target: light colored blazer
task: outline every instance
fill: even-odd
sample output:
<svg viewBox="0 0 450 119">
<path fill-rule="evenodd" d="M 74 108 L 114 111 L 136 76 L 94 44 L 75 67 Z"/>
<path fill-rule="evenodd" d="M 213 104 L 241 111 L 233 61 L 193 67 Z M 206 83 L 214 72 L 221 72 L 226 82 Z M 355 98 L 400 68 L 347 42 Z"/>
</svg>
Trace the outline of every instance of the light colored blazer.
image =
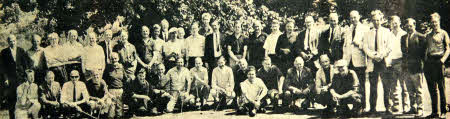
<svg viewBox="0 0 450 119">
<path fill-rule="evenodd" d="M 352 38 L 352 34 L 354 26 L 355 25 L 351 25 L 348 29 L 344 31 L 343 36 L 344 42 L 343 49 L 343 59 L 345 59 L 349 65 L 350 61 L 351 61 L 353 66 L 358 67 L 362 67 L 366 66 L 366 55 L 363 50 L 363 38 L 366 33 L 370 30 L 369 27 L 360 23 L 357 25 L 356 26 L 356 30 L 354 39 Z"/>
<path fill-rule="evenodd" d="M 327 86 L 330 87 L 332 82 L 333 77 L 335 72 L 334 66 L 332 65 L 330 65 L 330 70 L 329 74 L 325 74 L 324 70 L 322 69 L 324 68 L 320 68 L 316 73 L 315 88 L 317 94 L 321 94 L 322 92 L 322 90 L 323 86 Z M 329 84 L 326 84 L 326 75 L 329 75 L 330 80 Z"/>
<path fill-rule="evenodd" d="M 376 30 L 374 29 L 372 29 L 368 32 L 366 34 L 363 39 L 364 39 L 364 42 L 363 49 L 367 56 L 367 70 L 365 71 L 372 72 L 374 68 L 374 58 L 377 56 L 381 56 L 383 61 L 384 59 L 386 64 L 390 64 L 390 60 L 387 59 L 389 58 L 386 58 L 391 51 L 390 45 L 389 44 L 389 40 L 393 38 L 394 38 L 394 36 L 390 30 L 386 28 L 382 27 L 381 26 L 378 30 L 378 40 L 376 43 L 375 40 Z M 378 45 L 378 52 L 375 48 L 375 43 Z"/>
</svg>

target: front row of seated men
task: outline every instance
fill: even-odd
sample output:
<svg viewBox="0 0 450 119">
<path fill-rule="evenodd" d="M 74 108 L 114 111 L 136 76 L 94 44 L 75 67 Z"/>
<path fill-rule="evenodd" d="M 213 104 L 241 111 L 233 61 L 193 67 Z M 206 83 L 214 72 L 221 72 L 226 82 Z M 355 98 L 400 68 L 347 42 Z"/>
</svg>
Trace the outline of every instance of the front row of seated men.
<svg viewBox="0 0 450 119">
<path fill-rule="evenodd" d="M 142 115 L 149 113 L 158 114 L 166 112 L 173 112 L 176 105 L 180 106 L 182 111 L 183 106 L 197 107 L 198 102 L 202 110 L 210 93 L 214 100 L 213 108 L 235 106 L 237 111 L 254 117 L 257 112 L 265 112 L 265 106 L 272 104 L 275 109 L 281 108 L 285 109 L 306 110 L 313 100 L 325 106 L 328 112 L 335 111 L 348 112 L 348 104 L 352 104 L 352 110 L 357 114 L 362 113 L 361 96 L 358 88 L 360 84 L 355 71 L 348 69 L 346 61 L 340 60 L 331 65 L 328 57 L 324 54 L 320 59 L 321 68 L 314 79 L 310 69 L 304 66 L 304 62 L 301 57 L 297 57 L 294 62 L 294 66 L 288 70 L 287 75 L 283 76 L 281 72 L 276 66 L 272 65 L 269 57 L 262 62 L 263 67 L 257 70 L 252 65 L 246 68 L 246 76 L 244 81 L 238 82 L 241 90 L 241 95 L 237 95 L 234 91 L 235 82 L 232 68 L 225 66 L 225 58 L 219 58 L 217 62 L 218 66 L 213 70 L 211 84 L 211 88 L 208 84 L 207 70 L 203 67 L 200 57 L 195 60 L 196 66 L 190 70 L 184 67 L 184 62 L 181 58 L 176 61 L 176 67 L 172 68 L 165 74 L 165 68 L 164 64 L 158 64 L 154 70 L 155 73 L 147 74 L 145 69 L 139 70 L 135 79 L 128 80 L 121 65 L 113 60 L 111 68 L 106 72 L 104 81 L 98 72 L 93 73 L 95 77 L 84 82 L 79 80 L 81 76 L 77 70 L 71 71 L 70 76 L 71 81 L 65 82 L 61 88 L 59 83 L 54 80 L 55 74 L 51 71 L 47 71 L 44 83 L 38 87 L 34 82 L 34 70 L 27 70 L 27 81 L 20 85 L 17 90 L 16 117 L 27 116 L 38 118 L 40 113 L 44 118 L 60 117 L 62 113 L 67 118 L 93 114 L 101 115 L 106 118 L 117 118 L 123 116 L 124 101 L 129 107 L 129 113 Z M 113 59 L 117 59 L 117 54 L 113 53 Z"/>
</svg>

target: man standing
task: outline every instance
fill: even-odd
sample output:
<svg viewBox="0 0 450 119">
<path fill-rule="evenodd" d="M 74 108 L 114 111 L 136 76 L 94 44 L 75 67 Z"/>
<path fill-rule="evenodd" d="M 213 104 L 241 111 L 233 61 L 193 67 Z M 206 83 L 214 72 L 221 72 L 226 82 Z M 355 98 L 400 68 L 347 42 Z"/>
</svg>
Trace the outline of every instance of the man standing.
<svg viewBox="0 0 450 119">
<path fill-rule="evenodd" d="M 10 118 L 14 118 L 14 109 L 16 102 L 16 91 L 19 84 L 23 82 L 23 78 L 25 69 L 26 65 L 26 61 L 24 58 L 26 55 L 26 51 L 23 49 L 17 46 L 16 41 L 16 36 L 14 35 L 9 35 L 8 38 L 8 43 L 9 47 L 2 50 L 0 54 L 1 62 L 2 67 L 1 70 L 2 75 L 5 82 L 1 82 L 5 85 L 5 89 L 8 94 L 7 98 Z"/>
<path fill-rule="evenodd" d="M 190 71 L 186 68 L 184 66 L 184 61 L 181 57 L 176 60 L 176 67 L 175 67 L 171 69 L 167 72 L 167 78 L 169 78 L 169 91 L 168 89 L 169 94 L 173 97 L 171 101 L 168 104 L 168 112 L 172 112 L 176 104 L 179 100 L 182 102 L 181 105 L 191 105 L 195 103 L 195 99 L 193 95 L 190 94 L 191 88 L 191 78 Z"/>
<path fill-rule="evenodd" d="M 208 72 L 206 68 L 204 66 L 203 68 L 203 63 L 201 59 L 202 58 L 196 58 L 195 61 L 195 67 L 190 69 L 191 74 L 192 78 L 192 84 L 191 93 L 194 94 L 194 95 L 196 99 L 196 103 L 199 102 L 200 102 L 200 108 L 204 109 L 204 105 L 206 102 L 209 96 L 210 86 L 207 84 L 209 83 L 208 76 Z"/>
<path fill-rule="evenodd" d="M 187 38 L 185 42 L 187 46 L 186 51 L 186 56 L 188 67 L 189 68 L 190 68 L 194 67 L 196 58 L 201 58 L 204 56 L 205 48 L 205 37 L 201 35 L 198 33 L 199 29 L 199 24 L 198 22 L 194 22 L 191 27 L 191 33 L 192 35 Z"/>
<path fill-rule="evenodd" d="M 28 65 L 28 69 L 31 69 L 35 71 L 35 76 L 37 80 L 35 82 L 38 84 L 44 83 L 44 81 L 40 79 L 43 79 L 45 75 L 45 74 L 44 70 L 46 69 L 45 64 L 45 59 L 43 54 L 44 50 L 40 45 L 41 45 L 41 38 L 39 35 L 35 34 L 36 35 L 33 35 L 32 43 L 32 47 L 27 51 Z"/>
<path fill-rule="evenodd" d="M 139 57 L 134 46 L 130 43 L 128 41 L 128 34 L 126 31 L 122 31 L 120 37 L 122 38 L 120 38 L 118 43 L 113 49 L 114 52 L 118 52 L 118 53 L 120 57 L 119 61 L 123 66 L 127 74 L 127 77 L 131 78 L 129 79 L 133 79 L 136 77 L 134 76 L 137 66 L 137 62 L 138 62 L 137 58 L 139 58 Z"/>
<path fill-rule="evenodd" d="M 94 76 L 94 72 L 104 72 L 106 64 L 105 61 L 105 55 L 103 49 L 100 45 L 97 44 L 97 36 L 94 32 L 90 32 L 89 34 L 88 32 L 89 45 L 84 48 L 85 52 L 83 53 L 82 62 L 83 71 L 87 80 L 88 80 Z"/>
<path fill-rule="evenodd" d="M 279 37 L 279 36 L 283 34 L 280 30 L 280 22 L 277 20 L 273 20 L 271 24 L 271 32 L 267 37 L 264 43 L 263 48 L 265 49 L 265 53 L 264 53 L 266 57 L 270 57 L 273 62 L 273 64 L 277 65 L 279 64 L 278 59 L 276 55 L 276 47 Z"/>
<path fill-rule="evenodd" d="M 334 73 L 334 74 L 332 78 L 332 82 L 330 86 L 330 93 L 332 96 L 332 101 L 333 101 L 331 106 L 333 107 L 337 106 L 337 111 L 339 112 L 343 112 L 345 113 L 349 111 L 348 104 L 353 104 L 352 111 L 355 115 L 360 115 L 363 111 L 363 109 L 361 103 L 361 95 L 357 92 L 359 92 L 359 84 L 356 73 L 352 70 L 348 70 L 346 62 L 348 61 L 343 60 L 339 60 L 335 62 L 335 66 L 338 72 Z"/>
<path fill-rule="evenodd" d="M 283 90 L 284 89 L 282 89 L 285 78 L 283 74 L 277 66 L 273 65 L 272 65 L 270 57 L 266 57 L 262 63 L 263 68 L 258 69 L 256 76 L 262 79 L 262 80 L 268 89 L 269 89 L 268 94 L 265 99 L 261 100 L 263 101 L 261 105 L 267 105 L 269 104 L 267 100 L 268 99 L 270 99 L 270 101 L 274 107 L 274 108 L 278 108 L 279 107 L 278 103 L 279 104 L 280 95 L 282 94 Z"/>
<path fill-rule="evenodd" d="M 212 14 L 207 13 L 203 13 L 202 16 L 202 25 L 200 29 L 199 30 L 199 34 L 203 36 L 207 36 L 213 33 L 213 30 L 210 25 L 211 15 Z"/>
<path fill-rule="evenodd" d="M 230 67 L 233 67 L 238 64 L 239 60 L 240 59 L 245 57 L 243 57 L 247 52 L 247 47 L 244 46 L 244 41 L 246 41 L 247 37 L 243 35 L 242 30 L 242 23 L 239 21 L 235 21 L 234 24 L 234 31 L 233 35 L 231 35 L 227 36 L 225 40 L 228 56 Z"/>
<path fill-rule="evenodd" d="M 283 86 L 283 91 L 285 91 L 283 97 L 283 106 L 286 107 L 290 106 L 292 110 L 293 109 L 295 110 L 298 108 L 302 109 L 300 110 L 305 110 L 309 107 L 312 96 L 311 94 L 312 92 L 314 81 L 313 83 L 313 78 L 312 71 L 304 65 L 304 60 L 300 57 L 296 57 L 294 63 L 294 67 L 289 69 L 287 72 L 286 79 Z"/>
<path fill-rule="evenodd" d="M 297 55 L 301 56 L 305 61 L 305 66 L 311 69 L 312 72 L 316 72 L 318 68 L 319 67 L 320 67 L 318 62 L 316 62 L 320 55 L 319 48 L 319 39 L 320 33 L 319 29 L 315 28 L 314 25 L 314 20 L 312 16 L 307 16 L 305 19 L 306 30 L 302 32 L 300 32 L 298 37 L 300 42 L 297 42 L 296 48 Z"/>
<path fill-rule="evenodd" d="M 322 54 L 319 60 L 321 65 L 321 68 L 316 72 L 315 85 L 316 100 L 317 102 L 326 106 L 328 107 L 324 110 L 327 111 L 331 111 L 333 110 L 332 103 L 330 102 L 332 99 L 332 97 L 329 91 L 332 81 L 334 69 L 333 66 L 330 66 L 330 61 L 329 57 L 325 54 L 323 56 Z"/>
<path fill-rule="evenodd" d="M 124 88 L 125 84 L 129 83 L 129 78 L 127 78 L 125 71 L 123 68 L 122 64 L 119 63 L 119 56 L 116 52 L 112 52 L 111 56 L 112 62 L 112 64 L 108 64 L 108 66 L 104 74 L 105 78 L 104 76 L 105 81 L 108 85 L 108 91 L 111 95 L 111 98 L 113 102 L 114 106 L 112 106 L 109 112 L 111 115 L 115 115 L 115 117 L 119 117 L 119 118 L 123 116 L 123 98 Z"/>
<path fill-rule="evenodd" d="M 225 65 L 225 58 L 221 57 L 220 57 L 217 62 L 218 66 L 213 70 L 212 77 L 211 88 L 212 86 L 211 93 L 211 94 L 214 99 L 215 106 L 216 105 L 222 106 L 229 105 L 230 105 L 232 100 L 236 97 L 236 95 L 233 89 L 235 84 L 233 72 L 231 68 Z"/>
<path fill-rule="evenodd" d="M 107 64 L 110 64 L 112 61 L 111 57 L 113 45 L 114 46 L 116 43 L 112 41 L 113 39 L 113 34 L 111 30 L 106 30 L 104 33 L 103 37 L 103 41 L 99 42 L 98 44 L 104 49 L 105 59 Z"/>
<path fill-rule="evenodd" d="M 280 67 L 281 71 L 284 73 L 286 73 L 288 69 L 292 67 L 292 64 L 286 62 L 291 62 L 298 56 L 298 52 L 294 51 L 298 48 L 296 46 L 300 40 L 297 40 L 298 32 L 296 32 L 294 31 L 295 23 L 294 21 L 288 21 L 288 23 L 286 25 L 286 33 L 280 36 L 275 49 L 276 55 L 279 61 L 279 64 L 275 64 Z"/>
<path fill-rule="evenodd" d="M 225 34 L 222 32 L 220 32 L 220 25 L 218 21 L 215 21 L 212 23 L 213 33 L 207 36 L 206 35 L 204 54 L 205 66 L 208 70 L 209 74 L 207 76 L 212 77 L 212 72 L 215 67 L 217 67 L 217 61 L 219 58 L 220 57 L 225 55 L 224 52 L 223 47 L 224 49 L 224 42 Z M 211 82 L 211 78 L 209 80 L 209 82 Z"/>
<path fill-rule="evenodd" d="M 402 72 L 402 54 L 403 56 L 401 49 L 401 37 L 405 35 L 406 33 L 405 31 L 401 29 L 400 24 L 401 26 L 400 18 L 397 16 L 391 16 L 390 18 L 391 32 L 392 32 L 394 37 L 393 38 L 388 40 L 389 45 L 390 43 L 390 48 L 392 48 L 392 52 L 387 56 L 388 75 L 391 75 L 393 80 L 392 81 L 394 87 L 392 87 L 393 94 L 392 99 L 391 98 L 393 104 L 392 111 L 393 111 L 398 114 L 404 111 L 408 111 L 410 110 L 410 106 L 409 102 L 407 102 L 409 96 L 407 95 L 408 93 L 405 86 L 404 87 L 404 82 L 401 76 L 403 75 Z M 397 90 L 396 85 L 397 87 L 397 81 L 399 81 L 404 95 L 402 95 L 402 92 Z M 400 100 L 402 100 L 403 104 L 402 108 L 398 107 L 400 106 Z"/>
<path fill-rule="evenodd" d="M 17 101 L 15 107 L 15 118 L 18 119 L 28 118 L 28 115 L 32 115 L 32 118 L 37 119 L 39 115 L 39 110 L 41 109 L 41 105 L 38 100 L 38 86 L 34 82 L 35 79 L 33 70 L 26 70 L 26 79 L 28 80 L 17 87 Z"/>
<path fill-rule="evenodd" d="M 403 79 L 406 88 L 409 95 L 410 102 L 409 103 L 411 106 L 411 110 L 408 112 L 417 114 L 416 117 L 420 117 L 423 116 L 423 105 L 422 101 L 423 99 L 421 78 L 422 68 L 421 64 L 423 63 L 425 52 L 425 46 L 422 44 L 425 44 L 425 36 L 415 30 L 416 23 L 414 19 L 408 17 L 406 25 L 407 34 L 401 37 L 401 45 L 403 65 L 402 69 L 404 69 L 405 79 Z M 416 107 L 412 106 L 416 105 Z"/>
<path fill-rule="evenodd" d="M 137 53 L 138 53 L 140 57 L 138 61 L 142 68 L 143 67 L 147 69 L 147 74 L 151 74 L 150 70 L 155 63 L 157 59 L 156 55 L 154 55 L 158 53 L 157 52 L 154 48 L 155 44 L 154 43 L 155 40 L 151 39 L 150 36 L 150 29 L 146 26 L 142 26 L 141 31 L 141 35 L 142 39 L 140 43 L 136 46 Z"/>
<path fill-rule="evenodd" d="M 262 25 L 260 21 L 256 21 L 255 23 L 254 21 L 254 26 L 253 26 L 255 31 L 254 32 L 249 38 L 248 41 L 247 40 L 245 44 L 248 48 L 248 52 L 247 57 L 249 65 L 254 66 L 257 68 L 261 68 L 261 63 L 264 59 L 265 55 L 264 53 L 265 51 L 263 47 L 265 41 L 267 37 L 267 34 L 262 31 L 264 27 Z"/>
<path fill-rule="evenodd" d="M 251 117 L 255 116 L 257 110 L 265 110 L 263 105 L 261 105 L 262 98 L 263 99 L 266 95 L 268 90 L 264 83 L 261 79 L 256 77 L 256 71 L 255 67 L 251 66 L 250 65 L 248 73 L 247 74 L 248 79 L 247 79 L 243 82 L 239 83 L 242 90 L 242 96 L 241 98 L 243 107 L 239 107 L 240 109 L 245 108 L 249 115 Z"/>
<path fill-rule="evenodd" d="M 356 72 L 360 83 L 361 83 L 360 87 L 360 91 L 362 96 L 362 105 L 366 107 L 366 95 L 365 91 L 366 73 L 366 55 L 363 50 L 363 36 L 369 31 L 369 27 L 366 26 L 360 22 L 360 16 L 358 12 L 354 10 L 350 12 L 350 14 L 351 30 L 349 30 L 345 31 L 343 36 L 344 38 L 344 52 L 343 59 L 348 62 L 348 68 Z"/>
<path fill-rule="evenodd" d="M 87 88 L 84 82 L 79 81 L 80 77 L 79 72 L 76 70 L 72 70 L 70 74 L 70 79 L 72 80 L 65 83 L 64 84 L 62 88 L 60 102 L 65 110 L 63 113 L 66 118 L 70 118 L 66 116 L 71 116 L 68 114 L 77 114 L 74 116 L 78 117 L 80 113 L 78 113 L 83 111 L 80 106 L 86 104 L 89 99 L 89 94 L 87 90 Z"/>
<path fill-rule="evenodd" d="M 441 116 L 445 115 L 446 111 L 444 89 L 444 81 L 442 69 L 443 69 L 443 65 L 447 60 L 450 54 L 450 40 L 447 32 L 440 27 L 440 15 L 437 13 L 433 13 L 431 16 L 431 21 L 432 31 L 426 35 L 426 52 L 424 72 L 427 80 L 428 87 L 430 94 L 432 105 L 432 114 L 427 117 L 434 118 L 439 117 L 438 112 L 439 107 L 441 111 Z M 439 89 L 440 105 L 438 105 L 438 100 L 437 89 Z"/>
<path fill-rule="evenodd" d="M 161 22 L 161 26 L 162 30 L 161 35 L 161 39 L 166 42 L 169 40 L 169 22 L 165 19 L 164 18 Z"/>
<path fill-rule="evenodd" d="M 339 25 L 339 17 L 337 13 L 330 13 L 329 16 L 329 23 L 330 27 L 322 34 L 319 43 L 319 52 L 322 52 L 319 54 L 327 54 L 330 58 L 330 63 L 335 63 L 333 62 L 343 58 L 343 46 L 344 40 L 342 40 L 342 34 L 343 30 Z"/>
<path fill-rule="evenodd" d="M 383 14 L 380 10 L 375 10 L 371 12 L 372 18 L 372 22 L 375 27 L 365 34 L 363 48 L 365 53 L 368 57 L 367 62 L 367 71 L 369 72 L 370 92 L 370 113 L 376 112 L 376 104 L 378 85 L 378 77 L 382 75 L 381 80 L 383 84 L 383 88 L 385 96 L 384 97 L 384 104 L 387 113 L 392 113 L 391 106 L 389 103 L 389 100 L 391 96 L 392 90 L 395 86 L 396 83 L 392 82 L 392 78 L 389 74 L 385 74 L 387 63 L 387 57 L 391 50 L 389 43 L 388 45 L 388 40 L 394 37 L 390 30 L 382 26 L 381 26 L 383 18 Z"/>
</svg>

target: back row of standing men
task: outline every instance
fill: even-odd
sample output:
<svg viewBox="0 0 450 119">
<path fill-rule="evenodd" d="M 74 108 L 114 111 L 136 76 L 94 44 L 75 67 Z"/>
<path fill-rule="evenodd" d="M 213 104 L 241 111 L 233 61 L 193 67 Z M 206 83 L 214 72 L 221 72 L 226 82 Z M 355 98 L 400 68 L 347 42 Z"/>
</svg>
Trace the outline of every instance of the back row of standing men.
<svg viewBox="0 0 450 119">
<path fill-rule="evenodd" d="M 97 36 L 94 32 L 88 33 L 89 46 L 84 46 L 77 42 L 78 35 L 75 30 L 69 31 L 66 43 L 61 45 L 58 34 L 50 33 L 47 38 L 51 44 L 45 48 L 40 47 L 40 36 L 34 35 L 32 41 L 33 47 L 28 51 L 16 46 L 14 34 L 8 37 L 9 48 L 2 50 L 1 54 L 3 70 L 6 87 L 11 92 L 8 101 L 13 102 L 16 108 L 10 109 L 10 115 L 20 116 L 29 115 L 24 112 L 38 116 L 37 112 L 52 114 L 52 109 L 61 107 L 81 111 L 84 104 L 88 110 L 113 117 L 122 115 L 123 102 L 126 101 L 132 113 L 159 112 L 172 112 L 176 104 L 194 106 L 198 102 L 203 106 L 211 93 L 216 105 L 224 105 L 233 103 L 238 110 L 254 115 L 258 109 L 264 113 L 265 105 L 272 104 L 276 107 L 298 110 L 305 110 L 314 102 L 326 105 L 325 111 L 332 111 L 338 105 L 354 104 L 353 109 L 358 114 L 362 113 L 364 108 L 369 108 L 369 113 L 376 112 L 377 82 L 380 75 L 385 95 L 384 99 L 386 112 L 393 113 L 413 112 L 423 117 L 421 74 L 424 70 L 432 101 L 432 117 L 438 117 L 437 88 L 439 92 L 441 100 L 445 102 L 443 66 L 450 54 L 448 33 L 440 28 L 440 16 L 436 13 L 431 15 L 432 31 L 424 35 L 415 31 L 415 20 L 411 18 L 406 19 L 406 32 L 400 28 L 401 20 L 397 15 L 389 17 L 390 29 L 382 27 L 384 15 L 379 10 L 371 11 L 371 27 L 361 23 L 359 13 L 355 11 L 350 12 L 351 25 L 347 28 L 339 26 L 338 14 L 332 12 L 329 16 L 329 27 L 316 27 L 312 16 L 305 17 L 306 30 L 296 32 L 293 20 L 285 23 L 286 29 L 284 33 L 279 30 L 280 24 L 277 20 L 272 21 L 270 34 L 262 33 L 263 25 L 257 20 L 254 24 L 254 32 L 249 36 L 243 35 L 240 21 L 235 21 L 232 35 L 227 35 L 220 31 L 220 24 L 217 20 L 209 24 L 211 17 L 208 13 L 202 15 L 202 25 L 196 21 L 191 27 L 191 36 L 184 38 L 184 28 L 170 28 L 166 19 L 160 25 L 154 24 L 152 36 L 148 27 L 143 26 L 141 30 L 142 39 L 134 45 L 128 42 L 128 33 L 124 31 L 120 32 L 120 38 L 113 40 L 113 32 L 109 30 L 104 31 L 103 40 L 97 44 Z M 397 80 L 401 82 L 403 90 L 410 101 L 403 100 L 403 106 L 399 107 L 400 103 L 394 94 Z M 366 73 L 370 84 L 370 92 L 369 107 L 365 107 L 365 92 Z M 445 114 L 445 103 L 440 103 L 441 114 Z M 32 83 L 35 76 L 39 86 Z M 33 113 L 29 108 L 36 109 Z M 81 77 L 84 81 L 78 81 Z M 238 109 L 244 107 L 248 109 Z"/>
</svg>

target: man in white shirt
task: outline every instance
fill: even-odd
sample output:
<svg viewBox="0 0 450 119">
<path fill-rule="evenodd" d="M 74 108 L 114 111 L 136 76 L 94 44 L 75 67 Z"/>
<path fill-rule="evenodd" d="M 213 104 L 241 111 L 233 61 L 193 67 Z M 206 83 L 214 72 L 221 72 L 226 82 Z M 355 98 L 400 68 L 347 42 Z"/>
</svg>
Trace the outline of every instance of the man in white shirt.
<svg viewBox="0 0 450 119">
<path fill-rule="evenodd" d="M 239 83 L 242 91 L 242 96 L 239 101 L 240 105 L 239 109 L 244 111 L 248 111 L 249 116 L 252 117 L 256 115 L 256 111 L 259 110 L 263 110 L 261 106 L 261 101 L 266 95 L 268 91 L 268 90 L 264 83 L 261 79 L 256 77 L 256 71 L 255 67 L 251 66 L 248 69 L 247 75 L 247 79 L 243 82 Z"/>
<path fill-rule="evenodd" d="M 188 64 L 188 68 L 190 68 L 194 67 L 195 63 L 195 58 L 200 57 L 201 59 L 204 55 L 205 47 L 205 37 L 201 35 L 198 33 L 199 29 L 199 24 L 198 22 L 194 22 L 191 27 L 191 36 L 188 37 L 185 42 L 187 47 L 186 52 L 186 56 Z"/>
</svg>

